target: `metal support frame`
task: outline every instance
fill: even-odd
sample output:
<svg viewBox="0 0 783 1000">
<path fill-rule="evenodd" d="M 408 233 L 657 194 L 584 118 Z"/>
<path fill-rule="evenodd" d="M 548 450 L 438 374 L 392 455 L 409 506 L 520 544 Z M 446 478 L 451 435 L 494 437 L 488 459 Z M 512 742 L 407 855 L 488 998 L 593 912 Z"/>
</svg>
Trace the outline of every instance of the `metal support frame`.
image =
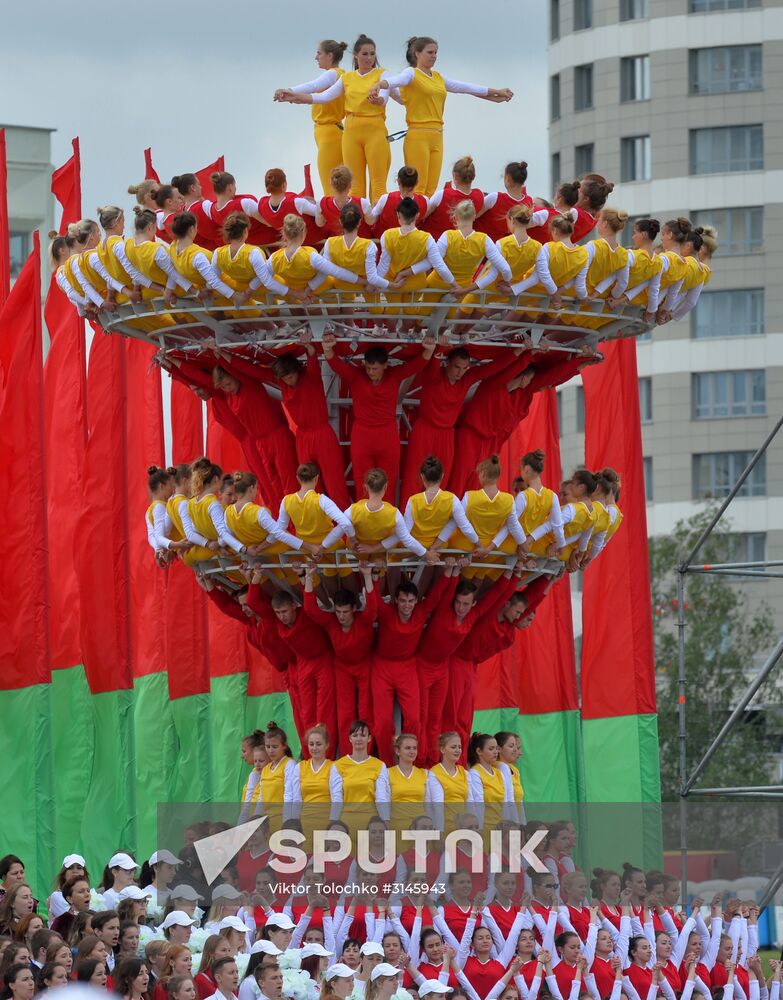
<svg viewBox="0 0 783 1000">
<path fill-rule="evenodd" d="M 695 560 L 734 499 L 783 426 L 782 415 L 757 450 L 682 563 L 677 568 L 678 693 L 680 808 L 680 846 L 681 898 L 687 899 L 687 854 L 688 846 L 687 801 L 690 796 L 706 796 L 730 795 L 742 798 L 783 799 L 783 790 L 778 786 L 750 786 L 698 788 L 697 782 L 712 758 L 724 743 L 764 682 L 783 658 L 783 636 L 778 642 L 703 755 L 689 775 L 688 770 L 686 713 L 687 697 L 686 656 L 685 578 L 689 574 L 762 578 L 783 578 L 783 572 L 769 572 L 782 566 L 781 560 L 694 565 Z M 768 883 L 761 905 L 766 905 L 783 882 L 783 864 Z"/>
</svg>

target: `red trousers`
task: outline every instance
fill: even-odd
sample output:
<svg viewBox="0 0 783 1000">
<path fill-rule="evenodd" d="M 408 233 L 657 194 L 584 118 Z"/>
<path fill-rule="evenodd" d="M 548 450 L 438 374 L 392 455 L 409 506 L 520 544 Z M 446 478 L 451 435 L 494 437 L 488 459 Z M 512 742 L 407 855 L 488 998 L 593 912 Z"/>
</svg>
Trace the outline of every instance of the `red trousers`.
<svg viewBox="0 0 783 1000">
<path fill-rule="evenodd" d="M 263 438 L 258 438 L 253 442 L 265 467 L 265 478 L 261 483 L 260 491 L 266 500 L 275 519 L 283 496 L 296 490 L 298 486 L 296 471 L 298 464 L 294 438 L 288 427 L 273 427 Z"/>
<path fill-rule="evenodd" d="M 298 674 L 297 666 L 293 662 L 289 662 L 288 666 L 283 675 L 285 686 L 291 702 L 293 718 L 297 732 L 300 736 L 305 730 L 301 708 L 301 702 L 299 697 Z"/>
<path fill-rule="evenodd" d="M 394 732 L 394 702 L 395 696 L 402 712 L 402 731 L 415 735 L 420 741 L 420 703 L 419 680 L 416 658 L 401 660 L 387 659 L 375 656 L 371 685 L 373 721 L 373 731 L 376 742 L 376 754 L 390 767 L 396 762 L 393 746 Z"/>
<path fill-rule="evenodd" d="M 343 510 L 347 509 L 351 502 L 345 480 L 345 460 L 336 434 L 331 426 L 327 425 L 317 429 L 298 429 L 296 435 L 296 452 L 300 463 L 315 461 L 320 468 L 322 491 Z"/>
<path fill-rule="evenodd" d="M 452 491 L 450 475 L 454 459 L 454 445 L 455 433 L 454 428 L 445 428 L 437 427 L 427 421 L 419 419 L 414 423 L 407 447 L 402 489 L 400 497 L 400 508 L 404 510 L 406 502 L 411 495 L 421 492 L 423 488 L 419 474 L 420 467 L 425 458 L 432 455 L 439 459 L 444 469 L 443 487 Z"/>
<path fill-rule="evenodd" d="M 351 754 L 351 745 L 349 739 L 349 730 L 354 721 L 359 720 L 365 721 L 374 733 L 371 688 L 372 659 L 368 658 L 354 663 L 349 663 L 336 658 L 334 664 L 337 723 L 337 738 L 333 741 L 336 748 L 339 738 L 339 749 L 341 755 Z"/>
<path fill-rule="evenodd" d="M 296 678 L 302 726 L 299 732 L 300 740 L 304 742 L 303 737 L 306 730 L 319 723 L 324 724 L 331 735 L 337 731 L 334 666 L 331 653 L 311 659 L 306 659 L 297 655 Z"/>
<path fill-rule="evenodd" d="M 448 688 L 442 722 L 442 732 L 456 731 L 459 735 L 462 745 L 462 755 L 459 762 L 465 766 L 467 759 L 467 750 L 473 722 L 477 676 L 478 671 L 476 662 L 455 656 L 450 659 Z"/>
<path fill-rule="evenodd" d="M 394 502 L 400 467 L 400 443 L 399 432 L 396 422 L 392 423 L 385 427 L 370 427 L 354 422 L 351 432 L 351 443 L 350 447 L 355 495 L 358 500 L 364 496 L 364 479 L 367 472 L 373 468 L 383 469 L 387 475 L 389 483 L 387 498 L 390 502 Z"/>
<path fill-rule="evenodd" d="M 491 441 L 480 435 L 470 427 L 466 426 L 456 428 L 454 451 L 454 460 L 450 478 L 446 483 L 446 487 L 461 498 L 467 490 L 478 487 L 478 480 L 475 473 L 475 469 L 479 462 L 489 457 L 493 450 Z"/>
<path fill-rule="evenodd" d="M 429 662 L 419 661 L 419 682 L 421 739 L 419 749 L 419 760 L 422 766 L 433 767 L 440 760 L 439 740 L 443 727 L 443 717 L 449 682 L 449 674 L 448 659 L 437 662 Z"/>
</svg>

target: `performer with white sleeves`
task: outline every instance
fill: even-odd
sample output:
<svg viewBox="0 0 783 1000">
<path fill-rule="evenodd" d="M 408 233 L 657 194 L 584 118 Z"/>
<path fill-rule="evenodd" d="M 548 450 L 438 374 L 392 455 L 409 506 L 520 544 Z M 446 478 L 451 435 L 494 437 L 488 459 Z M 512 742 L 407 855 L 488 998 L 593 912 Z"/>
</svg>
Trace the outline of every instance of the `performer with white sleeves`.
<svg viewBox="0 0 783 1000">
<path fill-rule="evenodd" d="M 285 773 L 284 800 L 288 807 L 286 811 L 287 815 L 298 819 L 301 814 L 303 803 L 331 803 L 329 822 L 339 819 L 343 798 L 343 782 L 334 760 L 328 759 L 326 755 L 329 745 L 329 735 L 326 727 L 317 723 L 304 734 L 304 742 L 308 750 L 309 758 L 301 761 Z"/>
</svg>

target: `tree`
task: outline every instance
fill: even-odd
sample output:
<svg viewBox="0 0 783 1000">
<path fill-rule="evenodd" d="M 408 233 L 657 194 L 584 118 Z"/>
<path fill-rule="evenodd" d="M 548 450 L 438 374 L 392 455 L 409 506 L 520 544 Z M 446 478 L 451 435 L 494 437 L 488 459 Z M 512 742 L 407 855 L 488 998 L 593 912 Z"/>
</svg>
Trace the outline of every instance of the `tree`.
<svg viewBox="0 0 783 1000">
<path fill-rule="evenodd" d="M 749 683 L 755 658 L 766 655 L 776 638 L 772 615 L 767 605 L 751 611 L 745 589 L 723 576 L 712 574 L 688 574 L 686 578 L 686 601 L 687 755 L 689 772 L 701 758 Z M 709 522 L 714 510 L 709 509 L 678 523 L 671 535 L 650 540 L 650 556 L 658 701 L 662 801 L 676 801 L 679 791 L 677 584 L 676 569 Z M 770 783 L 770 754 L 763 715 L 753 710 L 775 684 L 770 678 L 701 776 L 701 787 L 725 787 Z M 732 561 L 735 537 L 722 521 L 697 557 L 700 565 Z"/>
</svg>

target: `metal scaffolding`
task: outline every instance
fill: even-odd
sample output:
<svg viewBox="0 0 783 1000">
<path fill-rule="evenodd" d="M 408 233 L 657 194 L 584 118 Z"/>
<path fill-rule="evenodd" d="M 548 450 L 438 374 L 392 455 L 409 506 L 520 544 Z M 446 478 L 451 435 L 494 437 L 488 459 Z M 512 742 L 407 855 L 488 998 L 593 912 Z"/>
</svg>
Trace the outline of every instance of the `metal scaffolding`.
<svg viewBox="0 0 783 1000">
<path fill-rule="evenodd" d="M 685 579 L 688 574 L 708 574 L 754 578 L 782 578 L 781 561 L 745 562 L 694 565 L 695 560 L 746 481 L 783 426 L 782 415 L 764 441 L 756 451 L 703 532 L 677 569 L 677 616 L 679 667 L 678 682 L 679 700 L 680 850 L 682 899 L 687 899 L 687 861 L 688 841 L 687 804 L 690 796 L 712 796 L 729 795 L 742 798 L 783 799 L 783 789 L 779 786 L 754 786 L 699 788 L 697 784 L 706 767 L 742 717 L 758 691 L 783 657 L 783 636 L 777 643 L 692 771 L 688 771 L 686 713 L 687 704 L 685 592 Z M 765 906 L 783 882 L 783 866 L 772 876 L 763 897 Z"/>
</svg>

